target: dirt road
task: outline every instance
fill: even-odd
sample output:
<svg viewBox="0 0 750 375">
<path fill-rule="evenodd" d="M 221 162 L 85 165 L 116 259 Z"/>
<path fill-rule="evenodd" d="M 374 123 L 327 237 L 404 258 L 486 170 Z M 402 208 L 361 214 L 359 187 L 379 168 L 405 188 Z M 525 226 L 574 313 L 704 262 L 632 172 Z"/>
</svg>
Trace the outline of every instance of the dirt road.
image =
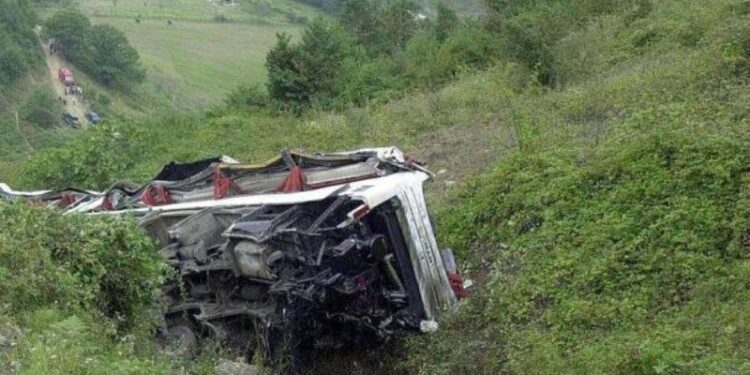
<svg viewBox="0 0 750 375">
<path fill-rule="evenodd" d="M 44 53 L 49 76 L 55 91 L 54 93 L 57 98 L 65 99 L 67 103 L 65 111 L 69 112 L 80 119 L 82 124 L 86 123 L 85 115 L 88 111 L 87 106 L 80 102 L 80 98 L 74 95 L 65 95 L 65 86 L 58 78 L 58 69 L 62 67 L 71 67 L 67 65 L 59 53 L 50 54 L 49 43 L 42 41 L 42 46 Z"/>
</svg>

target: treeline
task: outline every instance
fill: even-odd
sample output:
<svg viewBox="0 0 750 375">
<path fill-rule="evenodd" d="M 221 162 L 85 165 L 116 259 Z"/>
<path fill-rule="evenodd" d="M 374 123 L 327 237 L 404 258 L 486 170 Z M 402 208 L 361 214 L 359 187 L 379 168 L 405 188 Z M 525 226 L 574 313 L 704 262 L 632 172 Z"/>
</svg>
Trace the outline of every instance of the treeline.
<svg viewBox="0 0 750 375">
<path fill-rule="evenodd" d="M 572 32 L 584 26 L 593 18 L 608 14 L 625 13 L 628 22 L 632 22 L 649 14 L 653 8 L 652 0 L 581 0 L 577 1 L 561 0 L 543 0 L 539 1 L 515 0 L 485 0 L 491 12 L 485 19 L 485 28 L 497 37 L 503 45 L 503 53 L 505 58 L 522 62 L 534 70 L 540 82 L 546 85 L 553 86 L 565 79 L 566 69 L 555 56 L 554 46 L 561 40 Z"/>
<path fill-rule="evenodd" d="M 33 29 L 37 21 L 37 16 L 32 4 L 27 0 L 0 0 L 0 84 L 7 84 L 19 78 L 34 64 L 39 61 L 37 50 L 37 39 L 34 33 Z"/>
<path fill-rule="evenodd" d="M 53 39 L 62 44 L 65 57 L 102 84 L 112 87 L 124 88 L 145 79 L 145 69 L 142 67 L 138 53 L 122 32 L 109 25 L 92 25 L 87 17 L 77 10 L 67 9 L 58 12 L 45 21 L 43 35 L 45 39 Z"/>
<path fill-rule="evenodd" d="M 325 108 L 341 108 L 346 106 L 388 101 L 408 89 L 433 87 L 451 79 L 462 70 L 485 67 L 497 56 L 495 44 L 478 21 L 461 21 L 452 9 L 439 5 L 436 17 L 428 18 L 418 4 L 409 0 L 399 0 L 385 3 L 368 0 L 350 0 L 343 4 L 335 20 L 318 19 L 307 26 L 298 42 L 293 42 L 288 35 L 279 35 L 276 46 L 269 52 L 266 63 L 269 79 L 267 86 L 270 103 L 276 107 L 299 112 L 310 106 Z"/>
<path fill-rule="evenodd" d="M 319 19 L 308 25 L 299 41 L 295 42 L 287 35 L 279 35 L 277 44 L 267 56 L 268 82 L 266 99 L 255 90 L 250 104 L 265 104 L 299 113 L 310 106 L 328 109 L 388 101 L 410 89 L 429 89 L 448 82 L 461 72 L 484 68 L 496 61 L 516 62 L 526 67 L 539 83 L 552 87 L 563 84 L 576 68 L 556 60 L 557 51 L 551 50 L 563 38 L 583 26 L 595 16 L 626 12 L 633 21 L 649 13 L 652 7 L 649 0 L 587 0 L 572 2 L 560 0 L 550 0 L 531 2 L 520 0 L 486 0 L 490 12 L 479 20 L 461 20 L 451 8 L 438 4 L 435 12 L 428 12 L 413 0 L 397 0 L 385 2 L 370 0 L 342 0 L 333 21 Z M 235 92 L 231 101 L 236 102 L 242 92 Z"/>
</svg>

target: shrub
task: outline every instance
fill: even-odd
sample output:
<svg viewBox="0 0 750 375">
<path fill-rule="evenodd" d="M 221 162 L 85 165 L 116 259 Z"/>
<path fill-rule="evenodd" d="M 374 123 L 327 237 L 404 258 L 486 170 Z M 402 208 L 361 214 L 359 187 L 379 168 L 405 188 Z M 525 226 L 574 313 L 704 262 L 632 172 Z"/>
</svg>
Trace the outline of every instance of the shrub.
<svg viewBox="0 0 750 375">
<path fill-rule="evenodd" d="M 240 110 L 245 111 L 263 108 L 268 105 L 269 100 L 266 94 L 256 85 L 240 85 L 227 95 L 224 101 L 225 107 L 230 110 Z"/>
<path fill-rule="evenodd" d="M 436 75 L 445 79 L 454 78 L 457 72 L 464 70 L 475 70 L 485 68 L 498 56 L 493 38 L 480 28 L 471 25 L 468 25 L 457 28 L 449 34 L 444 42 L 441 46 L 436 59 L 437 65 L 437 70 Z"/>
<path fill-rule="evenodd" d="M 94 189 L 105 189 L 112 183 L 117 181 L 146 155 L 145 150 L 146 145 L 141 132 L 133 128 L 120 128 L 116 131 L 114 126 L 99 126 L 83 130 L 82 134 L 64 148 L 47 149 L 40 152 L 25 166 L 21 182 L 27 186 L 63 189 L 72 186 Z"/>
<path fill-rule="evenodd" d="M 732 27 L 728 31 L 728 35 L 724 40 L 721 50 L 721 62 L 726 70 L 734 77 L 744 80 L 750 80 L 750 28 L 745 25 Z"/>
<path fill-rule="evenodd" d="M 405 49 L 403 54 L 404 66 L 404 74 L 414 86 L 432 86 L 441 82 L 444 82 L 446 77 L 440 74 L 438 70 L 439 58 L 441 44 L 435 34 L 430 32 L 423 32 L 418 34 L 410 40 Z"/>
<path fill-rule="evenodd" d="M 366 61 L 356 58 L 350 58 L 344 61 L 341 71 L 340 87 L 335 100 L 336 107 L 343 108 L 353 105 L 358 106 L 369 104 L 384 103 L 393 98 L 407 86 L 406 80 L 399 75 L 396 63 L 390 58 L 380 58 Z"/>
<path fill-rule="evenodd" d="M 4 223 L 0 235 L 0 285 L 4 291 L 0 298 L 2 305 L 12 306 L 14 312 L 31 311 L 48 306 L 72 312 L 83 310 L 97 311 L 103 316 L 117 318 L 127 326 L 137 325 L 154 305 L 156 293 L 162 282 L 166 270 L 151 241 L 133 221 L 126 218 L 79 216 L 65 216 L 53 210 L 30 208 L 20 204 L 0 203 L 0 221 Z"/>
<path fill-rule="evenodd" d="M 269 96 L 283 107 L 289 108 L 297 112 L 314 103 L 319 103 L 326 107 L 331 105 L 339 90 L 339 71 L 344 60 L 354 56 L 357 52 L 349 35 L 339 25 L 318 19 L 307 27 L 303 33 L 301 41 L 297 45 L 293 45 L 289 36 L 279 34 L 276 46 L 268 54 L 266 64 L 269 74 L 269 81 L 268 86 Z"/>
<path fill-rule="evenodd" d="M 31 3 L 26 0 L 0 0 L 0 83 L 10 83 L 21 77 L 33 63 L 38 63 L 40 60 L 35 48 L 38 40 L 32 29 L 37 24 L 37 16 Z"/>
<path fill-rule="evenodd" d="M 0 30 L 0 83 L 6 84 L 14 81 L 22 76 L 22 75 L 28 68 L 25 55 L 21 47 L 11 41 L 2 34 L 2 30 Z"/>
<path fill-rule="evenodd" d="M 34 90 L 21 108 L 21 112 L 24 120 L 41 127 L 46 128 L 50 128 L 59 125 L 60 107 L 53 95 L 48 87 L 44 87 L 39 89 Z"/>
<path fill-rule="evenodd" d="M 520 155 L 499 164 L 493 172 L 469 183 L 459 197 L 466 203 L 439 214 L 443 240 L 463 254 L 474 247 L 483 253 L 492 252 L 493 264 L 485 306 L 474 312 L 483 316 L 471 329 L 508 341 L 506 345 L 469 363 L 458 358 L 455 363 L 443 363 L 445 371 L 460 370 L 473 373 L 666 373 L 699 373 L 728 372 L 749 366 L 742 354 L 734 351 L 750 328 L 742 322 L 747 316 L 726 315 L 722 311 L 735 311 L 750 294 L 748 286 L 736 283 L 747 270 L 743 236 L 748 232 L 743 218 L 749 209 L 745 197 L 746 166 L 749 162 L 748 139 L 658 129 L 629 132 L 597 148 L 582 159 L 575 149 Z M 741 324 L 740 331 L 718 340 L 713 334 L 718 316 L 729 324 Z M 714 317 L 688 325 L 704 312 Z"/>
<path fill-rule="evenodd" d="M 227 23 L 231 21 L 229 17 L 228 17 L 224 14 L 219 13 L 214 15 L 214 21 L 222 23 Z"/>
<path fill-rule="evenodd" d="M 116 374 L 150 373 L 161 374 L 185 373 L 157 354 L 152 335 L 158 316 L 153 315 L 158 305 L 157 297 L 168 268 L 156 251 L 151 240 L 130 217 L 64 215 L 53 209 L 0 202 L 0 289 L 0 319 L 3 335 L 15 329 L 19 334 L 2 337 L 13 341 L 10 346 L 5 345 L 0 353 L 0 372 L 32 374 L 40 373 L 73 374 L 110 372 Z"/>
<path fill-rule="evenodd" d="M 62 44 L 66 52 L 66 56 L 76 62 L 85 58 L 87 52 L 87 38 L 90 32 L 91 24 L 88 18 L 82 13 L 76 10 L 70 9 L 63 9 L 54 14 L 44 22 L 42 35 L 44 39 L 54 39 Z"/>
</svg>

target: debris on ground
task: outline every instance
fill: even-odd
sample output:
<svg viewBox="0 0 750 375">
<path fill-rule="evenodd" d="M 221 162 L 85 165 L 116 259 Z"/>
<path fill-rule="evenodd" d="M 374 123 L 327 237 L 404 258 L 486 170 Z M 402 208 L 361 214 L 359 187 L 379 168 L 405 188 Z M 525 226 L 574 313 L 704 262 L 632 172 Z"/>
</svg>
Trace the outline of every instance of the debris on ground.
<svg viewBox="0 0 750 375">
<path fill-rule="evenodd" d="M 294 366 L 302 350 L 339 348 L 351 345 L 367 345 L 419 332 L 437 331 L 436 319 L 444 312 L 456 309 L 457 301 L 465 292 L 451 252 L 438 249 L 423 192 L 423 185 L 433 175 L 394 147 L 325 154 L 286 152 L 263 164 L 247 165 L 223 156 L 185 164 L 172 163 L 164 167 L 154 179 L 142 186 L 118 182 L 105 192 L 70 189 L 58 191 L 17 192 L 0 183 L 0 197 L 60 208 L 67 212 L 135 216 L 179 276 L 164 286 L 165 309 L 162 336 L 176 352 L 194 356 L 204 338 L 218 341 L 251 359 L 255 354 L 271 363 Z"/>
</svg>

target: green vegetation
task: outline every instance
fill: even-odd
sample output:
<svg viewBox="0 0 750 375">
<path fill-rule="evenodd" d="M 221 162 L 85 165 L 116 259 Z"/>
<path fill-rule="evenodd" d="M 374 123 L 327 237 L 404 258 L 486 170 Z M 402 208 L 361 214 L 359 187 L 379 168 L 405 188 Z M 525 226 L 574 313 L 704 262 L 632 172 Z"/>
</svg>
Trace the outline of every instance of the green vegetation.
<svg viewBox="0 0 750 375">
<path fill-rule="evenodd" d="M 302 22 L 316 18 L 320 13 L 313 8 L 287 0 L 272 1 L 254 0 L 238 1 L 236 6 L 222 6 L 206 0 L 134 1 L 84 0 L 77 3 L 77 7 L 90 18 L 93 25 L 110 25 L 122 31 L 138 52 L 146 72 L 145 82 L 125 96 L 122 103 L 115 103 L 112 107 L 115 112 L 132 117 L 131 111 L 152 114 L 172 111 L 175 107 L 180 110 L 201 111 L 219 103 L 226 94 L 239 84 L 262 85 L 267 81 L 264 65 L 265 56 L 274 43 L 276 33 L 286 33 L 293 36 L 298 35 Z"/>
<path fill-rule="evenodd" d="M 308 19 L 314 18 L 318 13 L 310 7 L 302 5 L 290 0 L 237 0 L 235 6 L 219 5 L 220 1 L 192 0 L 159 0 L 144 2 L 120 0 L 80 0 L 79 5 L 80 9 L 89 16 L 103 19 L 118 18 L 127 19 L 134 23 L 134 19 L 147 20 L 163 20 L 166 25 L 166 20 L 193 22 L 253 23 L 259 24 L 287 23 L 291 14 Z"/>
<path fill-rule="evenodd" d="M 268 89 L 270 98 L 281 107 L 299 112 L 311 106 L 329 109 L 385 101 L 410 88 L 437 86 L 453 79 L 459 71 L 486 67 L 496 55 L 492 40 L 476 22 L 461 22 L 453 10 L 443 6 L 438 7 L 436 19 L 432 21 L 415 17 L 422 10 L 414 1 L 402 0 L 381 5 L 371 0 L 353 0 L 345 3 L 337 22 L 318 20 L 307 26 L 300 41 L 294 45 L 288 36 L 280 35 L 274 49 L 269 53 L 266 63 L 269 73 Z"/>
<path fill-rule="evenodd" d="M 176 372 L 168 366 L 169 362 L 152 355 L 151 331 L 155 324 L 149 310 L 154 307 L 156 292 L 164 280 L 166 267 L 158 257 L 150 240 L 133 221 L 123 218 L 64 216 L 55 211 L 0 203 L 0 220 L 3 224 L 0 234 L 0 286 L 4 292 L 0 296 L 0 333 L 6 341 L 0 352 L 0 372 L 21 374 L 146 373 L 171 374 Z"/>
<path fill-rule="evenodd" d="M 393 143 L 426 159 L 455 180 L 483 171 L 445 194 L 433 184 L 440 240 L 454 249 L 466 265 L 464 273 L 479 285 L 457 315 L 443 320 L 438 334 L 410 338 L 404 353 L 394 355 L 390 365 L 405 373 L 438 374 L 582 374 L 742 374 L 750 371 L 750 261 L 748 257 L 750 134 L 750 6 L 746 0 L 592 1 L 489 1 L 492 14 L 481 22 L 459 21 L 443 8 L 441 18 L 385 38 L 377 18 L 358 18 L 355 25 L 328 19 L 311 22 L 299 40 L 282 38 L 269 56 L 270 96 L 252 82 L 240 86 L 206 115 L 170 114 L 87 130 L 68 146 L 40 152 L 20 168 L 15 181 L 29 187 L 64 187 L 68 185 L 102 188 L 118 177 L 144 181 L 165 161 L 226 154 L 245 160 L 260 160 L 290 146 L 320 151 Z M 302 104 L 291 113 L 277 110 L 283 101 Z M 154 354 L 135 353 L 133 359 L 154 361 Z M 171 366 L 166 360 L 156 359 L 155 371 Z M 357 2 L 367 10 L 373 3 Z"/>
<path fill-rule="evenodd" d="M 66 134 L 53 127 L 59 120 L 60 113 L 55 113 L 60 107 L 54 99 L 50 101 L 48 82 L 38 79 L 46 76 L 37 38 L 34 32 L 34 27 L 37 23 L 37 15 L 31 2 L 24 0 L 0 0 L 0 135 L 0 173 L 3 177 L 15 175 L 17 168 L 17 163 L 38 148 L 62 144 Z"/>
<path fill-rule="evenodd" d="M 572 19 L 589 21 L 568 25 L 563 36 L 537 35 L 555 43 L 545 44 L 549 59 L 555 89 L 540 87 L 508 96 L 500 115 L 510 128 L 518 151 L 453 193 L 438 214 L 441 238 L 470 263 L 471 276 L 482 280 L 482 286 L 459 314 L 445 322 L 444 330 L 429 339 L 414 339 L 408 369 L 427 374 L 470 373 L 484 374 L 595 373 L 618 374 L 739 374 L 750 371 L 749 263 L 747 246 L 750 120 L 745 102 L 750 94 L 746 64 L 749 58 L 745 2 L 723 1 L 709 4 L 696 1 L 641 3 L 626 10 L 586 9 Z M 525 19 L 546 28 L 549 8 L 525 8 Z"/>
<path fill-rule="evenodd" d="M 261 84 L 266 83 L 265 56 L 274 43 L 276 32 L 282 32 L 297 36 L 299 30 L 298 26 L 283 24 L 220 23 L 216 22 L 187 22 L 175 21 L 171 27 L 166 21 L 144 19 L 139 24 L 130 19 L 92 17 L 95 23 L 99 22 L 111 25 L 123 31 L 139 53 L 147 72 L 147 79 L 138 93 L 140 97 L 153 97 L 167 101 L 165 107 L 176 107 L 180 109 L 206 109 L 219 102 L 230 91 L 239 84 Z"/>
<path fill-rule="evenodd" d="M 62 44 L 66 58 L 72 62 L 80 69 L 86 72 L 100 83 L 109 87 L 115 87 L 126 88 L 143 81 L 145 77 L 145 72 L 141 66 L 139 54 L 130 44 L 122 32 L 109 25 L 92 25 L 85 15 L 75 10 L 62 10 L 46 20 L 44 26 L 43 35 L 45 39 L 54 39 Z"/>
<path fill-rule="evenodd" d="M 0 84 L 7 84 L 21 78 L 33 64 L 38 63 L 39 59 L 35 49 L 37 43 L 33 30 L 36 23 L 36 14 L 30 2 L 26 0 L 1 0 L 0 5 Z"/>
<path fill-rule="evenodd" d="M 40 87 L 33 91 L 21 108 L 22 118 L 30 123 L 43 128 L 48 128 L 53 127 L 59 124 L 59 118 L 58 103 L 48 87 Z"/>
</svg>

